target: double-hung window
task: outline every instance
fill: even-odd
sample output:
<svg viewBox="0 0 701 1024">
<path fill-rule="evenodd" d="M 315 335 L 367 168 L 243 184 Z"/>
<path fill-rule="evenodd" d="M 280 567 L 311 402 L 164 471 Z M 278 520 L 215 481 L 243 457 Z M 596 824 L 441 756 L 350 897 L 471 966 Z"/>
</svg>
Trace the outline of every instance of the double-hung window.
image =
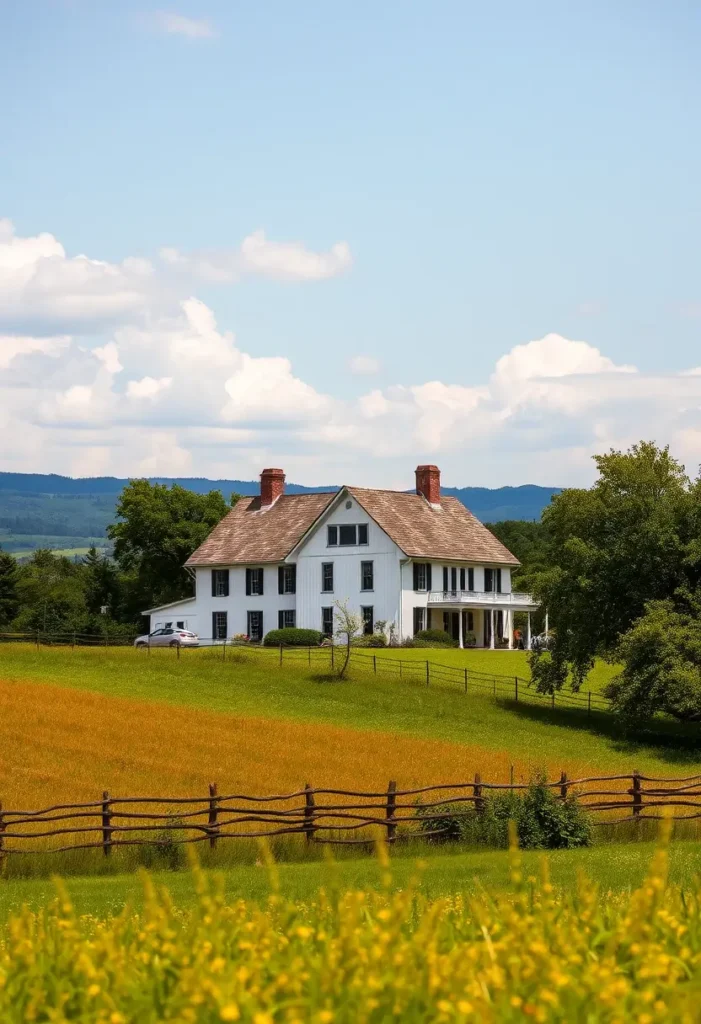
<svg viewBox="0 0 701 1024">
<path fill-rule="evenodd" d="M 421 563 L 415 562 L 413 565 L 413 587 L 414 591 L 430 591 L 432 583 L 431 572 L 431 563 Z"/>
<path fill-rule="evenodd" d="M 278 567 L 278 590 L 279 594 L 296 594 L 296 564 L 292 564 Z"/>
<path fill-rule="evenodd" d="M 322 582 L 321 589 L 323 593 L 333 593 L 334 589 L 334 566 L 332 562 L 328 562 L 326 563 L 322 563 Z"/>
<path fill-rule="evenodd" d="M 213 597 L 229 597 L 229 569 L 213 569 L 211 572 L 211 592 Z"/>
<path fill-rule="evenodd" d="M 327 546 L 331 547 L 340 546 L 364 546 L 369 544 L 368 524 L 341 524 L 327 526 Z"/>
<path fill-rule="evenodd" d="M 485 592 L 492 592 L 494 589 L 494 570 L 490 568 L 484 568 L 484 584 Z"/>
<path fill-rule="evenodd" d="M 264 590 L 264 568 L 246 568 L 246 596 L 263 596 Z"/>
<path fill-rule="evenodd" d="M 227 612 L 223 611 L 216 611 L 212 613 L 212 636 L 213 640 L 226 640 L 228 631 L 227 620 Z"/>
<path fill-rule="evenodd" d="M 322 632 L 326 637 L 330 637 L 333 635 L 334 623 L 334 611 L 333 607 L 322 607 Z"/>
<path fill-rule="evenodd" d="M 279 610 L 278 615 L 278 628 L 283 629 L 290 628 L 294 628 L 296 624 L 296 614 L 294 609 L 290 610 Z"/>
<path fill-rule="evenodd" d="M 258 610 L 252 610 L 247 612 L 247 634 L 250 640 L 256 642 L 262 641 L 263 637 L 263 612 Z"/>
<path fill-rule="evenodd" d="M 374 588 L 374 565 L 373 561 L 361 561 L 361 591 L 372 591 Z"/>
<path fill-rule="evenodd" d="M 374 631 L 374 610 L 373 606 L 363 606 L 361 609 L 361 614 L 363 626 L 363 631 L 365 635 L 372 635 Z"/>
</svg>

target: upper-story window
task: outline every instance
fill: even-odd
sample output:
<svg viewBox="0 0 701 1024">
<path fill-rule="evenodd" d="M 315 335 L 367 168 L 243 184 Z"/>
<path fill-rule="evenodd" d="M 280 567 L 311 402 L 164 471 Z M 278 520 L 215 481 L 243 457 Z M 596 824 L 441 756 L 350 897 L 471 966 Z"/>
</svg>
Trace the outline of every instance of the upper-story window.
<svg viewBox="0 0 701 1024">
<path fill-rule="evenodd" d="M 374 588 L 374 565 L 372 561 L 361 561 L 361 591 L 372 591 Z"/>
<path fill-rule="evenodd" d="M 322 568 L 322 592 L 327 593 L 332 593 L 334 590 L 334 567 L 332 562 L 327 563 L 322 563 L 321 570 Z"/>
<path fill-rule="evenodd" d="M 229 569 L 213 569 L 211 572 L 211 592 L 213 597 L 229 597 Z"/>
<path fill-rule="evenodd" d="M 246 568 L 246 595 L 253 596 L 262 596 L 264 592 L 264 568 Z"/>
<path fill-rule="evenodd" d="M 369 544 L 368 535 L 368 524 L 341 524 L 327 526 L 327 546 L 360 546 Z"/>
<path fill-rule="evenodd" d="M 292 564 L 278 567 L 278 590 L 279 594 L 296 594 L 296 564 Z"/>
<path fill-rule="evenodd" d="M 484 572 L 485 586 L 485 592 L 491 592 L 502 593 L 502 570 L 499 568 L 495 569 L 489 568 L 485 568 Z"/>
<path fill-rule="evenodd" d="M 432 582 L 431 564 L 415 562 L 413 565 L 413 587 L 414 591 L 430 591 Z"/>
</svg>

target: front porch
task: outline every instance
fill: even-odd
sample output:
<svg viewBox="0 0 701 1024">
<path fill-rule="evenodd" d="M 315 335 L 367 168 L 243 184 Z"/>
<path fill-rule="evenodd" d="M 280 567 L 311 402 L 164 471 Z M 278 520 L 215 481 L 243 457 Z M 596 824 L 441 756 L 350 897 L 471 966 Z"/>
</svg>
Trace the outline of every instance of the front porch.
<svg viewBox="0 0 701 1024">
<path fill-rule="evenodd" d="M 538 609 L 538 604 L 530 594 L 464 591 L 439 591 L 428 594 L 427 615 L 427 628 L 443 629 L 451 635 L 461 649 L 465 646 L 465 639 L 468 633 L 474 633 L 477 648 L 495 649 L 499 640 L 499 645 L 511 650 L 520 645 L 514 635 L 514 612 L 526 613 L 526 630 L 521 639 L 524 649 L 531 650 L 531 614 Z"/>
</svg>

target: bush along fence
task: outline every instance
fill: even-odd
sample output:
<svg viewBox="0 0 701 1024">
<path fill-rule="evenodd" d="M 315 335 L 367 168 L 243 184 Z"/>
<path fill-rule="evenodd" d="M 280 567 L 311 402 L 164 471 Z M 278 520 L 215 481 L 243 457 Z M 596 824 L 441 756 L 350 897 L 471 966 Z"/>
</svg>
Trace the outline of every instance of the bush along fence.
<svg viewBox="0 0 701 1024">
<path fill-rule="evenodd" d="M 375 652 L 364 648 L 352 647 L 351 669 L 386 679 L 455 688 L 466 694 L 479 694 L 498 700 L 527 703 L 554 708 L 570 708 L 582 710 L 589 716 L 594 712 L 610 712 L 610 704 L 606 698 L 597 693 L 564 691 L 548 694 L 538 693 L 531 681 L 523 677 L 478 671 L 471 668 L 444 664 L 427 658 L 398 658 L 379 649 Z M 335 672 L 345 657 L 344 646 L 331 644 L 314 647 L 266 647 L 256 644 L 200 638 L 200 647 L 192 647 L 173 641 L 167 645 L 143 644 L 145 654 L 166 651 L 178 658 L 182 655 L 195 656 L 205 651 L 225 662 L 235 652 L 242 652 L 261 659 L 271 666 L 305 666 L 320 671 Z M 134 638 L 114 638 L 65 633 L 0 633 L 0 643 L 29 643 L 37 647 L 54 646 L 74 649 L 81 646 L 104 648 L 133 646 Z"/>
<path fill-rule="evenodd" d="M 114 797 L 104 790 L 101 799 L 86 803 L 58 804 L 35 811 L 0 808 L 0 857 L 28 853 L 54 853 L 83 849 L 100 849 L 108 857 L 116 847 L 142 845 L 206 843 L 213 848 L 223 840 L 299 835 L 310 843 L 367 845 L 383 839 L 390 845 L 400 840 L 438 838 L 453 831 L 456 818 L 483 815 L 490 801 L 500 794 L 524 797 L 534 784 L 484 782 L 478 773 L 471 782 L 428 786 L 400 791 L 392 780 L 385 791 L 365 792 L 306 786 L 293 793 L 272 796 L 220 795 L 214 782 L 205 798 Z M 576 805 L 596 825 L 635 822 L 671 817 L 678 821 L 701 818 L 701 776 L 661 779 L 638 774 L 569 779 L 563 771 L 558 781 L 536 783 L 564 805 Z"/>
</svg>

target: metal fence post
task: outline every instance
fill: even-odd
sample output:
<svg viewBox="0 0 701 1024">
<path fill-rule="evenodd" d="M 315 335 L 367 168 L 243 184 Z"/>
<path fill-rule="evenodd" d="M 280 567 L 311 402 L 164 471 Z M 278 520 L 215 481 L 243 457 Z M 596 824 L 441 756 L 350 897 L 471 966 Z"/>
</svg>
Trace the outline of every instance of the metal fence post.
<svg viewBox="0 0 701 1024">
<path fill-rule="evenodd" d="M 279 664 L 282 665 L 283 659 L 283 645 L 284 644 L 280 643 L 279 648 Z"/>
<path fill-rule="evenodd" d="M 632 778 L 632 787 L 630 791 L 633 798 L 633 805 L 632 812 L 635 817 L 639 816 L 642 810 L 643 799 L 640 773 L 636 770 L 634 770 Z"/>
<path fill-rule="evenodd" d="M 375 654 L 373 654 L 373 669 L 375 675 L 377 672 L 377 658 Z"/>
</svg>

